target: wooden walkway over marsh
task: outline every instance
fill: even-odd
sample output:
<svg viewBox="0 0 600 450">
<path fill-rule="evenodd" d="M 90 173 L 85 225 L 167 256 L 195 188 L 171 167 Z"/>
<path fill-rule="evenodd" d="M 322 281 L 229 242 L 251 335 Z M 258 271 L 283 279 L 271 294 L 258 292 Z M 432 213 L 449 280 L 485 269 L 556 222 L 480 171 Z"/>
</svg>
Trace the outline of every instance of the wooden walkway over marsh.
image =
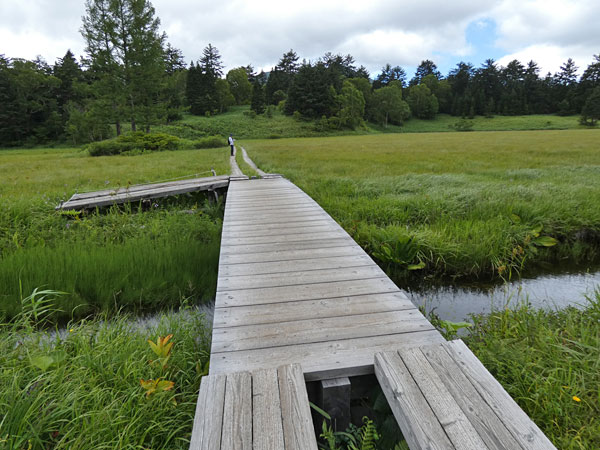
<svg viewBox="0 0 600 450">
<path fill-rule="evenodd" d="M 389 278 L 335 221 L 322 208 L 300 189 L 284 178 L 231 181 L 228 191 L 222 235 L 210 367 L 210 373 L 215 374 L 277 367 L 285 364 L 300 363 L 307 381 L 373 373 L 374 353 L 399 346 L 416 346 L 444 341 L 442 337 Z"/>
<path fill-rule="evenodd" d="M 223 225 L 209 374 L 201 384 L 190 450 L 268 449 L 277 450 L 317 450 L 305 381 L 319 381 L 322 396 L 345 392 L 342 408 L 350 409 L 350 377 L 374 373 L 411 449 L 516 449 L 556 449 L 461 341 L 448 343 L 376 264 L 322 208 L 300 189 L 286 179 L 278 177 L 255 180 L 230 179 Z"/>
</svg>

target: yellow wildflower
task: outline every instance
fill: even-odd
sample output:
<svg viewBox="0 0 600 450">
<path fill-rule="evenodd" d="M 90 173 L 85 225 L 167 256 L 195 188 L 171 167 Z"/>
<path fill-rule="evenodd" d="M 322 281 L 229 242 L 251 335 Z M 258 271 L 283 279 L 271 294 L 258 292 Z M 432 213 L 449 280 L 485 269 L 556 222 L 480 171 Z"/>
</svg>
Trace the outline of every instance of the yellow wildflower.
<svg viewBox="0 0 600 450">
<path fill-rule="evenodd" d="M 573 396 L 572 399 L 577 402 L 581 402 L 581 399 L 579 397 L 575 396 Z"/>
</svg>

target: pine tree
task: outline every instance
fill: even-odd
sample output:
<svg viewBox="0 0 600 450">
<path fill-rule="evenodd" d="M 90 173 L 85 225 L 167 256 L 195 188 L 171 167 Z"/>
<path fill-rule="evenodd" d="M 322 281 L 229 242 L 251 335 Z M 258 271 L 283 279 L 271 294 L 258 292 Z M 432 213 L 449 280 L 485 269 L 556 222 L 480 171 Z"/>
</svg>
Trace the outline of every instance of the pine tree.
<svg viewBox="0 0 600 450">
<path fill-rule="evenodd" d="M 251 110 L 254 111 L 258 114 L 264 113 L 266 106 L 265 96 L 264 89 L 258 81 L 257 79 L 253 84 L 252 93 L 251 106 Z"/>
<path fill-rule="evenodd" d="M 588 97 L 582 110 L 581 122 L 586 125 L 595 126 L 597 121 L 600 119 L 600 86 L 595 88 L 590 96 Z"/>
<path fill-rule="evenodd" d="M 166 113 L 166 105 L 161 100 L 161 90 L 164 73 L 164 44 L 166 36 L 159 32 L 160 20 L 155 17 L 155 10 L 148 0 L 86 0 L 86 15 L 83 19 L 82 34 L 86 42 L 86 51 L 89 58 L 88 62 L 97 79 L 95 88 L 98 99 L 104 102 L 108 101 L 112 106 L 111 114 L 116 122 L 119 133 L 120 121 L 125 118 L 131 121 L 132 130 L 136 129 L 138 122 L 148 131 L 150 125 L 163 120 Z"/>
</svg>

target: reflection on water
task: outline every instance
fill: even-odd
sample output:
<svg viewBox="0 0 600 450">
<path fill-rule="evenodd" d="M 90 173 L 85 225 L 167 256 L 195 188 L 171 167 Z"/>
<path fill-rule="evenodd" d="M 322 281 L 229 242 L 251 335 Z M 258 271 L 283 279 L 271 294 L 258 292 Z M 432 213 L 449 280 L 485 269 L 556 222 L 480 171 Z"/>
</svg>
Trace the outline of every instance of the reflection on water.
<svg viewBox="0 0 600 450">
<path fill-rule="evenodd" d="M 512 306 L 527 300 L 532 306 L 551 309 L 563 308 L 570 305 L 582 307 L 587 303 L 586 296 L 594 296 L 594 290 L 600 286 L 600 270 L 589 273 L 578 273 L 555 275 L 545 275 L 530 279 L 524 279 L 499 286 L 486 288 L 460 287 L 447 286 L 414 290 L 410 289 L 405 292 L 416 306 L 425 306 L 427 313 L 433 310 L 444 320 L 457 321 L 468 320 L 468 314 L 488 313 L 492 308 L 501 309 L 507 305 Z"/>
</svg>

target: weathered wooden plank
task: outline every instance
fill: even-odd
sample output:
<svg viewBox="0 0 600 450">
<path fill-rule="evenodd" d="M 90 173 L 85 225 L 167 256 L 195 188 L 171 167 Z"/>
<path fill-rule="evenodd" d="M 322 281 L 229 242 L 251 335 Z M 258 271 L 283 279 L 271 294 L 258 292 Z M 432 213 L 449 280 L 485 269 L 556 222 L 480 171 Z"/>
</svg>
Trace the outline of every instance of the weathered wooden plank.
<svg viewBox="0 0 600 450">
<path fill-rule="evenodd" d="M 474 450 L 484 450 L 488 448 L 453 397 L 427 360 L 426 356 L 416 347 L 415 349 L 400 349 L 399 354 L 427 402 L 445 431 L 447 436 L 457 449 Z"/>
<path fill-rule="evenodd" d="M 307 382 L 344 376 L 359 376 L 373 373 L 373 362 L 375 353 L 406 346 L 419 346 L 444 342 L 443 337 L 435 330 L 371 337 L 367 338 L 352 339 L 260 349 L 233 352 L 211 353 L 210 368 L 211 374 L 224 373 L 243 370 L 255 370 L 266 367 L 277 367 L 284 364 L 298 363 L 302 366 Z"/>
<path fill-rule="evenodd" d="M 291 196 L 298 195 L 296 196 L 307 195 L 296 188 L 284 187 L 253 192 L 247 191 L 243 189 L 230 188 L 228 193 L 231 194 L 230 198 L 233 198 L 236 203 L 263 198 L 274 198 Z"/>
<path fill-rule="evenodd" d="M 327 257 L 277 262 L 270 262 L 246 264 L 220 264 L 219 269 L 219 277 L 227 277 L 251 275 L 285 273 L 309 270 L 334 269 L 339 269 L 374 264 L 368 255 L 357 252 L 346 256 Z"/>
<path fill-rule="evenodd" d="M 278 372 L 279 387 L 281 406 L 281 413 L 283 420 L 283 425 L 285 450 L 317 450 L 317 446 L 305 383 L 301 367 L 298 363 L 279 367 Z"/>
<path fill-rule="evenodd" d="M 345 231 L 338 227 L 338 229 L 318 232 L 301 233 L 281 234 L 275 234 L 271 236 L 247 237 L 236 238 L 230 237 L 222 237 L 221 244 L 221 248 L 225 247 L 256 244 L 279 243 L 310 241 L 317 239 L 321 240 L 326 239 L 348 238 L 349 236 Z"/>
<path fill-rule="evenodd" d="M 220 265 L 249 264 L 257 262 L 280 262 L 302 260 L 340 256 L 362 255 L 366 254 L 361 248 L 349 241 L 333 247 L 315 248 L 293 250 L 257 253 L 235 254 L 220 254 Z"/>
<path fill-rule="evenodd" d="M 292 289 L 288 287 L 276 287 L 255 289 L 243 291 L 225 291 L 217 292 L 216 299 L 216 307 L 243 306 L 261 304 L 279 303 L 306 300 L 316 300 L 326 298 L 332 298 L 392 292 L 399 292 L 397 286 L 387 277 L 362 280 L 355 280 L 296 286 Z"/>
<path fill-rule="evenodd" d="M 329 221 L 327 222 L 319 223 L 315 225 L 309 224 L 305 226 L 295 226 L 284 228 L 265 230 L 259 227 L 244 231 L 224 231 L 221 236 L 222 241 L 227 241 L 231 239 L 276 236 L 292 234 L 310 234 L 334 231 L 342 231 L 337 223 Z"/>
<path fill-rule="evenodd" d="M 363 266 L 338 269 L 326 269 L 270 274 L 250 275 L 246 275 L 218 278 L 217 291 L 227 291 L 253 289 L 272 287 L 295 286 L 319 283 L 324 283 L 383 277 L 387 275 L 377 266 L 371 263 Z"/>
<path fill-rule="evenodd" d="M 489 448 L 495 450 L 524 450 L 515 439 L 473 386 L 443 345 L 421 346 L 421 350 L 446 387 Z"/>
<path fill-rule="evenodd" d="M 320 217 L 317 219 L 312 219 L 292 221 L 293 222 L 266 224 L 245 224 L 231 225 L 227 223 L 223 223 L 223 231 L 224 235 L 242 232 L 253 232 L 251 233 L 259 232 L 263 233 L 274 232 L 285 232 L 286 229 L 292 229 L 305 226 L 339 226 L 331 218 L 325 217 Z"/>
<path fill-rule="evenodd" d="M 315 201 L 309 197 L 303 194 L 297 195 L 287 195 L 284 197 L 271 198 L 273 197 L 254 197 L 242 202 L 235 202 L 227 203 L 225 209 L 230 212 L 235 212 L 258 211 L 269 208 L 279 208 L 293 205 L 296 206 L 316 205 Z"/>
<path fill-rule="evenodd" d="M 215 308 L 214 315 L 213 328 L 219 328 L 285 322 L 289 321 L 348 316 L 415 309 L 413 303 L 403 294 L 399 292 L 392 293 L 365 295 L 361 296 L 279 303 L 223 308 Z"/>
<path fill-rule="evenodd" d="M 281 413 L 281 406 L 278 385 L 278 380 L 277 369 L 272 369 L 253 371 L 252 378 L 253 390 L 252 394 L 253 408 L 253 446 L 254 450 L 279 450 L 284 449 L 283 428 Z"/>
<path fill-rule="evenodd" d="M 252 381 L 250 373 L 246 372 L 238 372 L 227 375 L 225 394 L 225 398 L 221 446 L 224 449 L 239 450 L 252 450 Z"/>
<path fill-rule="evenodd" d="M 283 322 L 276 324 L 263 324 L 213 329 L 211 352 L 216 353 L 294 345 L 329 341 L 425 331 L 434 329 L 432 325 L 425 319 L 417 309 L 367 314 L 349 317 L 345 316 Z"/>
<path fill-rule="evenodd" d="M 220 450 L 221 446 L 221 435 L 223 420 L 225 394 L 226 376 L 217 374 L 204 377 L 201 382 L 199 398 L 196 409 L 190 446 L 190 450 Z"/>
<path fill-rule="evenodd" d="M 264 192 L 247 192 L 243 190 L 233 190 L 234 196 L 231 203 L 228 203 L 226 206 L 232 205 L 237 206 L 246 204 L 248 202 L 255 202 L 262 199 L 277 201 L 286 198 L 290 198 L 311 199 L 311 197 L 296 188 L 284 188 L 280 189 L 270 189 Z"/>
<path fill-rule="evenodd" d="M 221 246 L 221 255 L 235 254 L 273 252 L 280 252 L 294 250 L 334 247 L 353 243 L 352 239 L 348 237 L 323 239 L 316 238 L 308 241 L 299 242 L 264 244 L 249 244 L 243 245 Z"/>
<path fill-rule="evenodd" d="M 276 210 L 270 210 L 263 212 L 257 212 L 254 214 L 249 213 L 241 215 L 233 215 L 225 214 L 225 220 L 236 223 L 241 221 L 251 223 L 264 221 L 266 219 L 276 219 L 285 218 L 287 222 L 294 219 L 292 218 L 301 218 L 306 216 L 323 215 L 327 214 L 321 209 L 314 206 L 310 206 L 308 207 L 295 209 L 295 208 Z"/>
<path fill-rule="evenodd" d="M 300 202 L 291 199 L 285 204 L 278 204 L 272 205 L 268 204 L 264 204 L 260 206 L 248 208 L 227 208 L 225 211 L 225 216 L 234 219 L 237 217 L 243 217 L 272 214 L 278 211 L 286 212 L 297 212 L 311 210 L 323 211 L 324 210 L 313 201 L 304 201 Z"/>
<path fill-rule="evenodd" d="M 281 223 L 288 223 L 297 221 L 320 220 L 330 217 L 324 212 L 316 212 L 312 211 L 310 214 L 294 213 L 286 214 L 279 216 L 275 215 L 261 216 L 256 216 L 238 220 L 228 220 L 227 222 L 229 226 L 234 225 L 241 225 Z"/>
<path fill-rule="evenodd" d="M 397 352 L 385 352 L 375 354 L 374 368 L 376 376 L 402 432 L 411 450 L 424 450 L 435 449 L 446 450 L 455 448 L 449 440 L 437 418 L 431 409 L 412 376 Z"/>
<path fill-rule="evenodd" d="M 129 193 L 151 189 L 175 187 L 183 185 L 194 184 L 202 184 L 230 180 L 228 175 L 221 176 L 198 178 L 170 181 L 169 182 L 140 184 L 127 187 L 120 187 L 113 189 L 108 189 L 76 194 L 71 197 L 71 200 L 80 200 L 106 196 L 112 196 L 118 194 Z"/>
<path fill-rule="evenodd" d="M 244 196 L 260 193 L 264 193 L 287 190 L 291 192 L 301 192 L 296 186 L 281 179 L 260 180 L 260 182 L 252 180 L 244 180 L 238 181 L 234 187 L 234 192 L 239 193 L 243 192 Z"/>
<path fill-rule="evenodd" d="M 523 443 L 526 449 L 546 450 L 555 448 L 550 441 L 509 395 L 500 384 L 487 370 L 479 360 L 460 339 L 445 344 L 448 351 L 478 392 L 502 421 L 518 442 Z"/>
<path fill-rule="evenodd" d="M 283 189 L 270 189 L 266 191 L 256 192 L 236 191 L 228 191 L 234 195 L 229 197 L 233 202 L 226 204 L 226 208 L 231 207 L 248 207 L 249 204 L 256 204 L 262 201 L 269 202 L 281 202 L 286 199 L 290 199 L 302 201 L 314 201 L 311 197 L 296 188 L 287 188 Z"/>
</svg>

